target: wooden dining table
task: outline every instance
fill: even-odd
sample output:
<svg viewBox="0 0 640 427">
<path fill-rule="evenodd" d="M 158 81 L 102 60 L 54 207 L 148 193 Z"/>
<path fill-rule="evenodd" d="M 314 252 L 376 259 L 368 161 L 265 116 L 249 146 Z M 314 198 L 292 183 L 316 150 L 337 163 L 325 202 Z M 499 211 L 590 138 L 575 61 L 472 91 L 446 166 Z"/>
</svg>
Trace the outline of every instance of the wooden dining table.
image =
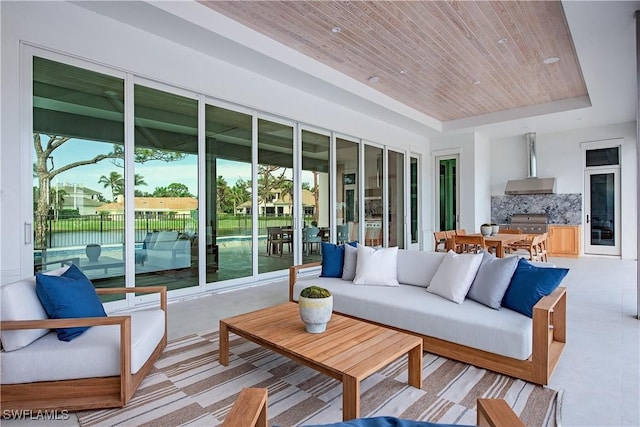
<svg viewBox="0 0 640 427">
<path fill-rule="evenodd" d="M 496 257 L 503 258 L 505 254 L 505 249 L 506 245 L 522 240 L 527 239 L 528 236 L 525 234 L 516 234 L 498 233 L 497 235 L 485 236 L 485 241 L 486 245 L 495 248 L 495 253 Z M 447 250 L 451 249 L 451 240 L 449 237 L 446 244 Z M 470 236 L 481 236 L 481 233 L 474 233 L 472 234 L 467 234 Z"/>
</svg>

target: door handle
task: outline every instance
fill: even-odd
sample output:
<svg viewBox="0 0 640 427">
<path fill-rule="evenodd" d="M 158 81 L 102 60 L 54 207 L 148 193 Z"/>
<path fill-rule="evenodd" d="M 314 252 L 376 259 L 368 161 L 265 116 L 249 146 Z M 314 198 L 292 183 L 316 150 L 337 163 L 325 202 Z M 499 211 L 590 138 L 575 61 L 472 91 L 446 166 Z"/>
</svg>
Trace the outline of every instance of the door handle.
<svg viewBox="0 0 640 427">
<path fill-rule="evenodd" d="M 588 215 L 587 213 L 586 219 L 586 223 L 590 223 L 589 213 Z"/>
</svg>

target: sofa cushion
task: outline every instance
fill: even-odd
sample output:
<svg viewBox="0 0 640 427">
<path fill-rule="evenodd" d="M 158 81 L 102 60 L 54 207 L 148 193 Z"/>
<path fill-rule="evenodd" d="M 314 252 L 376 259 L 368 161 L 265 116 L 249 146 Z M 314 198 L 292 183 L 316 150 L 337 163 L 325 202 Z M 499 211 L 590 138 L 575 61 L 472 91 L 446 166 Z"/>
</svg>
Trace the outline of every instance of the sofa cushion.
<svg viewBox="0 0 640 427">
<path fill-rule="evenodd" d="M 482 261 L 475 278 L 467 295 L 467 297 L 495 309 L 499 309 L 503 298 L 506 291 L 509 286 L 512 277 L 518 264 L 518 257 L 498 258 L 483 250 L 483 256 Z"/>
<path fill-rule="evenodd" d="M 85 378 L 117 376 L 120 372 L 120 327 L 117 325 L 93 326 L 70 343 L 58 340 L 56 333 L 52 332 L 19 351 L 4 353 L 0 359 L 1 384 L 12 384 Z M 131 317 L 131 373 L 136 374 L 148 359 L 164 335 L 165 321 L 164 312 L 158 308 L 125 313 L 114 313 L 110 316 L 126 315 Z"/>
<path fill-rule="evenodd" d="M 483 254 L 458 254 L 451 250 L 446 255 L 431 281 L 426 291 L 436 294 L 454 302 L 461 304 L 464 300 L 475 277 L 483 258 Z"/>
<path fill-rule="evenodd" d="M 398 287 L 399 283 L 397 279 L 397 259 L 398 247 L 384 248 L 376 249 L 358 244 L 357 247 L 357 257 L 356 274 L 353 281 L 354 285 L 389 286 Z"/>
<path fill-rule="evenodd" d="M 323 242 L 321 242 L 322 262 L 321 277 L 342 277 L 343 272 L 344 254 L 344 245 L 339 245 Z"/>
<path fill-rule="evenodd" d="M 344 250 L 344 259 L 343 268 L 342 279 L 346 281 L 353 281 L 355 277 L 356 273 L 357 261 L 357 248 L 351 245 L 345 245 Z"/>
<path fill-rule="evenodd" d="M 294 300 L 298 300 L 300 291 L 311 284 L 327 288 L 334 296 L 334 311 L 378 323 L 509 357 L 525 361 L 532 353 L 532 319 L 509 309 L 493 310 L 475 301 L 467 299 L 461 304 L 455 304 L 437 295 L 427 292 L 421 287 L 401 284 L 397 287 L 376 286 L 365 289 L 360 286 L 346 286 L 341 279 L 306 276 L 298 278 L 293 291 Z"/>
<path fill-rule="evenodd" d="M 529 317 L 533 315 L 532 309 L 538 301 L 543 297 L 548 295 L 555 290 L 566 275 L 569 270 L 565 268 L 552 268 L 538 267 L 529 263 L 524 259 L 520 259 L 504 297 L 502 303 L 504 306 L 521 313 Z"/>
<path fill-rule="evenodd" d="M 68 276 L 52 276 L 36 273 L 36 291 L 49 318 L 55 319 L 93 317 L 106 317 L 105 311 L 92 283 L 78 269 L 74 270 L 75 266 L 69 269 L 73 273 Z M 77 337 L 90 327 L 73 327 L 71 328 L 57 328 L 58 339 L 65 341 L 70 341 Z"/>
<path fill-rule="evenodd" d="M 154 245 L 152 249 L 159 251 L 169 251 L 173 249 L 175 243 L 178 238 L 178 231 L 162 231 L 158 233 L 158 234 Z"/>
<path fill-rule="evenodd" d="M 0 286 L 0 320 L 5 321 L 28 320 L 44 320 L 48 318 L 47 314 L 42 305 L 36 293 L 36 284 L 35 275 L 31 277 Z M 1 340 L 3 349 L 8 352 L 20 349 L 30 344 L 34 341 L 50 332 L 50 329 L 28 329 L 26 330 L 8 330 L 2 331 Z M 69 267 L 67 266 L 47 272 L 46 275 L 60 275 L 67 271 Z"/>
<path fill-rule="evenodd" d="M 397 278 L 399 283 L 404 284 L 419 286 L 426 288 L 437 270 L 441 264 L 446 254 L 441 252 L 433 252 L 399 249 L 397 257 Z"/>
</svg>

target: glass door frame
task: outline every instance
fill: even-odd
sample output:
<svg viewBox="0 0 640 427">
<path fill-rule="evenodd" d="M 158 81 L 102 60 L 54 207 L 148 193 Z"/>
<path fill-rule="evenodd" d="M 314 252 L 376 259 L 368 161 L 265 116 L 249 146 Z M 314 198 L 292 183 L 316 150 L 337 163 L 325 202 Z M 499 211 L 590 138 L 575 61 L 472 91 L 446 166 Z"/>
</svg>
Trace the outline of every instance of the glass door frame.
<svg viewBox="0 0 640 427">
<path fill-rule="evenodd" d="M 584 211 L 585 215 L 584 220 L 585 225 L 584 230 L 584 253 L 591 255 L 606 255 L 621 256 L 621 229 L 620 224 L 621 220 L 620 183 L 620 166 L 603 166 L 601 167 L 590 167 L 585 170 Z M 591 177 L 594 175 L 603 175 L 605 174 L 613 174 L 614 184 L 614 224 L 613 231 L 614 245 L 610 246 L 604 245 L 591 244 L 593 217 L 591 210 Z"/>
<path fill-rule="evenodd" d="M 406 168 L 407 172 L 405 178 L 405 186 L 407 189 L 405 196 L 407 200 L 406 229 L 406 235 L 407 249 L 422 250 L 422 218 L 420 206 L 422 201 L 422 197 L 420 193 L 420 189 L 422 185 L 422 155 L 414 152 L 408 152 L 406 159 Z M 412 194 L 411 183 L 411 162 L 414 158 L 416 161 L 416 182 L 417 186 L 416 191 L 416 202 L 417 206 L 416 213 L 416 218 L 413 218 L 411 206 L 412 202 L 411 198 Z M 416 230 L 416 243 L 411 238 L 411 229 L 414 219 L 417 225 Z"/>
<path fill-rule="evenodd" d="M 460 175 L 459 171 L 460 161 L 460 154 L 458 150 L 453 151 L 449 150 L 443 150 L 442 152 L 433 152 L 434 160 L 434 208 L 434 231 L 445 231 L 440 229 L 440 160 L 456 160 L 455 195 L 455 200 L 454 225 L 453 229 L 460 229 Z"/>
</svg>

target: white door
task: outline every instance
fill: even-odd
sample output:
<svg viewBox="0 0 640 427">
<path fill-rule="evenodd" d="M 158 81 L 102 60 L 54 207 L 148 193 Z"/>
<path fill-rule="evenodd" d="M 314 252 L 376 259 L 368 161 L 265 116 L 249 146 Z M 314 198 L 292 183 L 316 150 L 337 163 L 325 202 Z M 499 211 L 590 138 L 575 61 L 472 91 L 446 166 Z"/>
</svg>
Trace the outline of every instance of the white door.
<svg viewBox="0 0 640 427">
<path fill-rule="evenodd" d="M 621 255 L 620 236 L 620 169 L 618 165 L 613 167 L 588 168 L 585 172 L 585 228 L 585 254 L 610 255 Z"/>
</svg>

